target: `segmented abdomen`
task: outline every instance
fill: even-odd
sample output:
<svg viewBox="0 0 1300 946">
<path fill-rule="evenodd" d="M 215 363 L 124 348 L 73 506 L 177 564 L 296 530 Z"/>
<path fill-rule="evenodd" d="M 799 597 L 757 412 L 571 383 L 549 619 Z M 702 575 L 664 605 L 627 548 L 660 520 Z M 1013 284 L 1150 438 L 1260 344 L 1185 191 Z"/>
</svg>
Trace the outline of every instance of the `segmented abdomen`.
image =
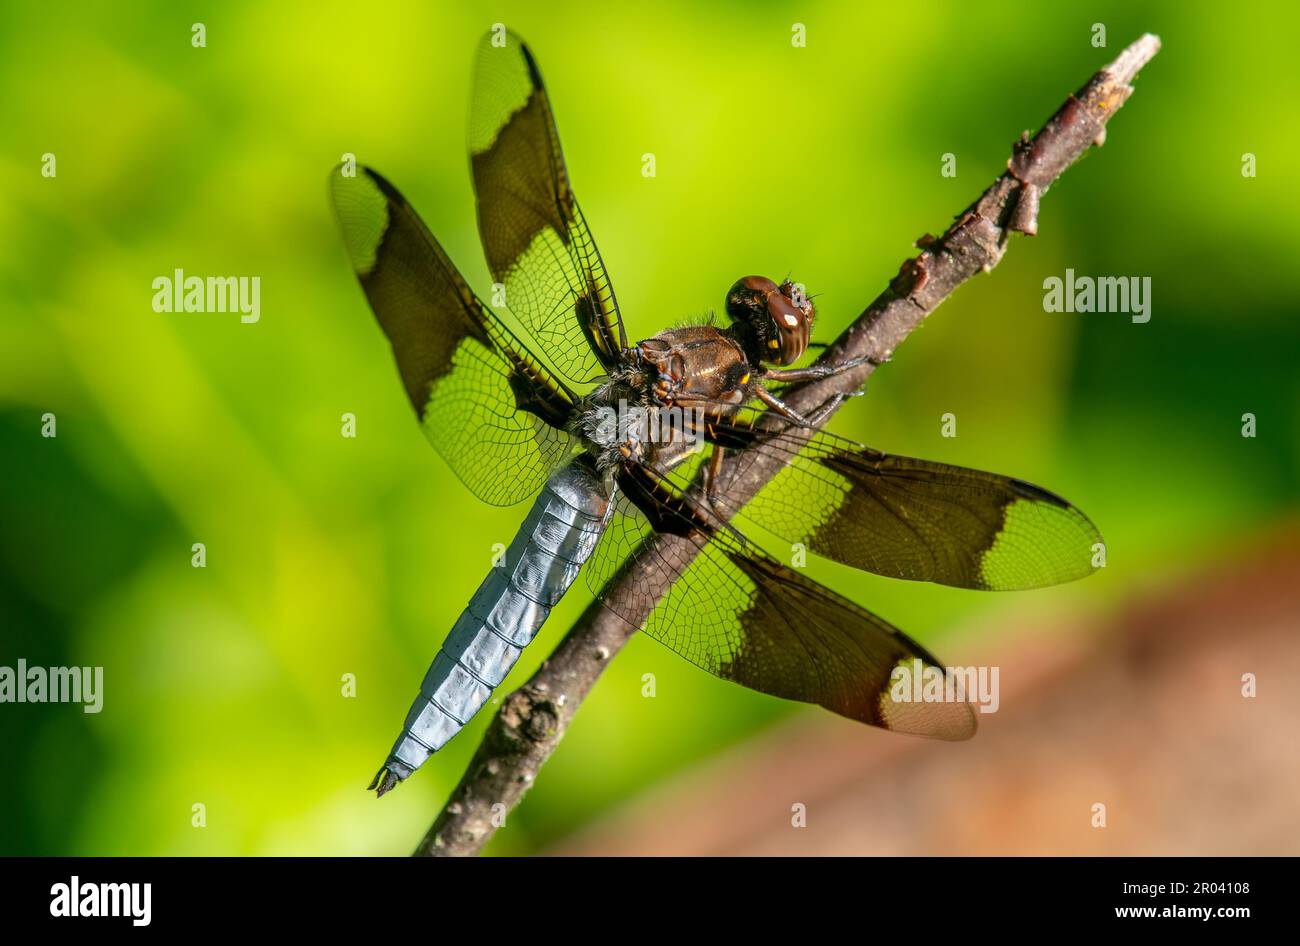
<svg viewBox="0 0 1300 946">
<path fill-rule="evenodd" d="M 524 647 L 531 642 L 594 548 L 606 524 L 610 503 L 603 490 L 582 465 L 575 462 L 561 469 L 547 482 L 501 562 L 491 571 L 457 621 L 431 665 L 384 768 L 397 780 L 404 779 L 451 739 L 476 714 L 513 667 Z M 376 781 L 382 791 L 392 786 L 382 770 Z"/>
</svg>

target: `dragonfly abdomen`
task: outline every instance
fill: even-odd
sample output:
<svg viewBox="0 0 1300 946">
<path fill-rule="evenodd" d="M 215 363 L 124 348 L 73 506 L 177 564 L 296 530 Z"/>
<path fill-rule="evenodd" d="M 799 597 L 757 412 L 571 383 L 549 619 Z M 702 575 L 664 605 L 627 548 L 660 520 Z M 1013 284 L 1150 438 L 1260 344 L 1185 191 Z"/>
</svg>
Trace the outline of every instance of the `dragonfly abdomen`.
<svg viewBox="0 0 1300 946">
<path fill-rule="evenodd" d="M 591 554 L 606 525 L 611 503 L 583 461 L 575 461 L 554 474 L 544 487 L 506 553 L 482 583 L 434 658 L 388 759 L 371 786 L 383 794 L 414 771 L 461 730 L 480 709 L 512 669 L 525 646 L 533 640 L 553 608 L 575 580 L 582 565 Z"/>
</svg>

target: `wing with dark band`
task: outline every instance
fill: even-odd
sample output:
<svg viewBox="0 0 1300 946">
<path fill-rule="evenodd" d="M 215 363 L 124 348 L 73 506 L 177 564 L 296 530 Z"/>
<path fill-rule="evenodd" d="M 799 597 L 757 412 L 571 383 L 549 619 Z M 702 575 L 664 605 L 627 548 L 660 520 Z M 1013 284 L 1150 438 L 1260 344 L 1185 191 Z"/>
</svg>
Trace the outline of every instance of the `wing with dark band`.
<svg viewBox="0 0 1300 946">
<path fill-rule="evenodd" d="M 1020 590 L 1054 585 L 1091 575 L 1100 534 L 1091 521 L 1066 500 L 1030 483 L 1010 477 L 930 461 L 887 454 L 833 435 L 818 432 L 811 439 L 795 434 L 771 434 L 762 429 L 761 413 L 745 411 L 739 417 L 711 419 L 705 436 L 712 442 L 739 449 L 759 440 L 759 452 L 774 454 L 788 465 L 741 510 L 719 501 L 720 509 L 823 556 L 883 576 L 983 590 Z"/>
<path fill-rule="evenodd" d="M 573 440 L 563 429 L 574 397 L 477 298 L 412 208 L 388 181 L 369 168 L 357 168 L 355 176 L 345 176 L 339 167 L 331 174 L 330 192 L 351 262 L 378 322 L 390 342 L 404 387 L 426 435 L 473 494 L 493 505 L 512 505 L 536 493 L 552 470 L 571 455 Z"/>
<path fill-rule="evenodd" d="M 816 704 L 849 718 L 899 732 L 951 740 L 967 739 L 974 734 L 977 720 L 968 702 L 898 702 L 891 694 L 891 675 L 897 667 L 940 666 L 931 654 L 892 625 L 723 530 L 715 531 L 691 508 L 671 474 L 635 466 L 620 476 L 620 505 L 585 570 L 591 589 L 611 610 L 695 664 L 720 677 L 777 697 Z M 634 583 L 622 582 L 617 593 L 606 583 L 626 569 L 638 576 Z"/>
<path fill-rule="evenodd" d="M 626 340 L 616 300 L 599 253 L 574 196 L 567 173 L 550 103 L 534 58 L 518 35 L 489 33 L 478 50 L 470 118 L 469 141 L 481 239 L 493 279 L 505 286 L 505 304 L 532 336 L 553 368 L 569 383 L 581 385 L 605 375 L 615 364 Z M 505 44 L 493 45 L 495 35 Z"/>
</svg>

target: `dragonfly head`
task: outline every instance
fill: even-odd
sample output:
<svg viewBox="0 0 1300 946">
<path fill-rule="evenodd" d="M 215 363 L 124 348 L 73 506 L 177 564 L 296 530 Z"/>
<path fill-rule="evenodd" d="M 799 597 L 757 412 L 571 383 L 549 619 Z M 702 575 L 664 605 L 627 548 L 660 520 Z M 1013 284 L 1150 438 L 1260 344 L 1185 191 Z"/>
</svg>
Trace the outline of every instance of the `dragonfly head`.
<svg viewBox="0 0 1300 946">
<path fill-rule="evenodd" d="M 779 285 L 766 277 L 750 275 L 736 281 L 726 295 L 726 310 L 733 323 L 734 329 L 752 360 L 777 365 L 791 365 L 807 350 L 816 311 L 803 286 L 787 279 Z"/>
</svg>

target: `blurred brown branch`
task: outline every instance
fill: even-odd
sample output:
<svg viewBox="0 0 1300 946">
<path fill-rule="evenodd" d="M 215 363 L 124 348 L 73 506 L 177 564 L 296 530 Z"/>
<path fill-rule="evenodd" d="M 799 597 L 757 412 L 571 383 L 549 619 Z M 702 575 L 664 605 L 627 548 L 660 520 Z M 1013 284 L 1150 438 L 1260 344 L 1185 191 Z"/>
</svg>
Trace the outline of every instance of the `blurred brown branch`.
<svg viewBox="0 0 1300 946">
<path fill-rule="evenodd" d="M 1026 132 L 1015 145 L 1006 170 L 941 236 L 918 239 L 919 255 L 905 261 L 891 283 L 822 355 L 821 362 L 834 363 L 856 358 L 869 359 L 862 367 L 790 389 L 783 397 L 795 410 L 808 414 L 839 396 L 860 388 L 877 365 L 888 360 L 913 329 L 963 282 L 999 263 L 1012 232 L 1036 233 L 1039 201 L 1054 181 L 1093 144 L 1103 143 L 1106 123 L 1132 93 L 1132 79 L 1160 48 L 1159 38 L 1146 33 L 1094 76 L 1058 110 L 1032 139 Z M 476 854 L 530 787 L 538 771 L 556 747 L 577 710 L 606 665 L 636 631 L 609 609 L 594 600 L 550 657 L 526 684 L 506 698 L 451 798 L 418 847 L 415 854 L 436 856 Z M 739 508 L 780 470 L 772 454 L 740 451 L 728 457 L 721 479 L 729 508 Z M 604 590 L 615 599 L 634 581 L 645 587 L 645 576 L 629 565 Z M 648 542 L 682 546 L 667 553 L 665 560 L 689 561 L 682 551 L 694 547 L 676 535 L 655 535 Z"/>
</svg>

